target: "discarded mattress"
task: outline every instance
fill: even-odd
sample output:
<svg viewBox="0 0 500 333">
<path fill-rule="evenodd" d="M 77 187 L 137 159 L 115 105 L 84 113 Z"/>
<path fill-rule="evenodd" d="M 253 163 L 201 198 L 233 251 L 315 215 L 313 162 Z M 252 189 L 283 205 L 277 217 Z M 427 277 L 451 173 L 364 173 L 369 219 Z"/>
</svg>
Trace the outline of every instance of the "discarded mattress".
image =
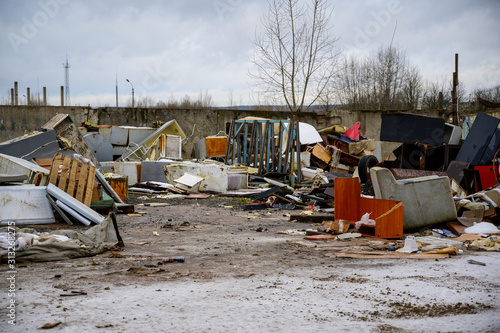
<svg viewBox="0 0 500 333">
<path fill-rule="evenodd" d="M 118 244 L 118 237 L 110 215 L 102 223 L 91 228 L 82 233 L 74 230 L 59 230 L 55 231 L 51 234 L 45 234 L 41 235 L 31 228 L 25 228 L 21 229 L 13 227 L 7 228 L 6 227 L 0 228 L 0 241 L 1 263 L 7 263 L 13 256 L 11 247 L 18 248 L 15 253 L 15 259 L 16 263 L 29 262 L 39 262 L 63 260 L 80 257 L 93 256 L 112 248 Z M 17 235 L 29 234 L 26 237 L 18 238 L 17 243 L 13 244 L 9 243 L 9 236 L 14 234 Z M 34 236 L 42 237 L 43 241 L 37 243 Z"/>
</svg>

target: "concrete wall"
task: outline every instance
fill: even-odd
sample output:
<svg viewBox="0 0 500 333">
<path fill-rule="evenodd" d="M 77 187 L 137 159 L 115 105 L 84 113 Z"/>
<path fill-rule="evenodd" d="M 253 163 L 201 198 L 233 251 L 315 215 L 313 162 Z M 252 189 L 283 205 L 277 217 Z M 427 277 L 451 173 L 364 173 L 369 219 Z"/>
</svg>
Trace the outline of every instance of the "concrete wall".
<svg viewBox="0 0 500 333">
<path fill-rule="evenodd" d="M 23 135 L 28 132 L 37 130 L 57 113 L 67 113 L 75 116 L 75 120 L 78 126 L 84 121 L 88 121 L 102 125 L 150 126 L 157 120 L 164 122 L 174 119 L 178 122 L 188 138 L 187 142 L 183 147 L 183 158 L 189 158 L 194 157 L 194 144 L 206 136 L 215 135 L 221 131 L 225 131 L 225 123 L 235 119 L 239 119 L 250 116 L 274 119 L 286 119 L 294 116 L 288 112 L 266 111 L 247 111 L 223 109 L 219 110 L 184 110 L 152 108 L 101 108 L 93 109 L 89 107 L 23 106 L 0 106 L 0 142 Z M 319 129 L 338 124 L 349 127 L 358 121 L 361 122 L 360 131 L 363 136 L 380 140 L 381 116 L 388 111 L 335 110 L 330 112 L 314 113 L 303 113 L 294 115 L 299 120 L 310 124 Z M 444 113 L 437 112 L 418 112 L 421 114 L 436 117 L 445 117 Z M 383 156 L 393 150 L 394 144 L 384 144 Z"/>
<path fill-rule="evenodd" d="M 77 124 L 87 121 L 97 123 L 98 120 L 96 111 L 89 107 L 71 107 L 43 106 L 0 106 L 0 142 L 18 137 L 30 132 L 38 130 L 56 114 L 61 113 L 73 115 Z"/>
</svg>

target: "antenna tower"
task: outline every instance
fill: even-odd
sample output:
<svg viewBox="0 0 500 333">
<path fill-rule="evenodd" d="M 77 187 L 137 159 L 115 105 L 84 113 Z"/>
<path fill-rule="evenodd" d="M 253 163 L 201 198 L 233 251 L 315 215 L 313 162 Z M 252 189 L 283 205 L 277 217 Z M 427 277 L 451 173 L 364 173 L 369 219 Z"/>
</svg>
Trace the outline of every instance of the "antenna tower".
<svg viewBox="0 0 500 333">
<path fill-rule="evenodd" d="M 65 70 L 65 105 L 68 106 L 70 105 L 70 97 L 69 78 L 69 70 L 70 66 L 69 64 L 67 54 L 66 57 L 66 62 L 62 64 Z"/>
</svg>

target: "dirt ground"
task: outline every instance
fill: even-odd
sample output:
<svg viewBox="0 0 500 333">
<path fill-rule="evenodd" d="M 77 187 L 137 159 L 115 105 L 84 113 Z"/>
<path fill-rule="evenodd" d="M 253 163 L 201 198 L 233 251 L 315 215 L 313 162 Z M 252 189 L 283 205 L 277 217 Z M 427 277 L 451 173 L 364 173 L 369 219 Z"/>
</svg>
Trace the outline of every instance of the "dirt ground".
<svg viewBox="0 0 500 333">
<path fill-rule="evenodd" d="M 0 332 L 35 332 L 47 323 L 59 323 L 52 331 L 71 332 L 319 332 L 500 332 L 500 253 L 466 251 L 461 255 L 449 259 L 429 260 L 397 259 L 359 259 L 331 258 L 324 255 L 341 250 L 368 250 L 373 248 L 374 239 L 355 239 L 346 244 L 333 240 L 316 242 L 304 241 L 304 236 L 280 234 L 276 232 L 292 229 L 318 228 L 308 224 L 289 221 L 286 210 L 242 211 L 239 198 L 226 198 L 161 200 L 134 196 L 135 210 L 143 216 L 118 215 L 118 226 L 126 246 L 92 257 L 55 262 L 17 265 L 16 286 L 17 290 L 16 326 L 8 324 L 7 297 L 2 297 Z M 67 228 L 66 224 L 36 227 L 41 230 Z M 483 262 L 485 266 L 467 263 L 468 258 Z M 1 280 L 2 295 L 8 288 L 6 279 Z M 185 258 L 184 262 L 168 262 L 168 258 Z M 1 266 L 2 275 L 6 277 L 7 267 Z M 166 206 L 146 205 L 161 202 Z M 83 230 L 85 226 L 74 226 Z"/>
</svg>

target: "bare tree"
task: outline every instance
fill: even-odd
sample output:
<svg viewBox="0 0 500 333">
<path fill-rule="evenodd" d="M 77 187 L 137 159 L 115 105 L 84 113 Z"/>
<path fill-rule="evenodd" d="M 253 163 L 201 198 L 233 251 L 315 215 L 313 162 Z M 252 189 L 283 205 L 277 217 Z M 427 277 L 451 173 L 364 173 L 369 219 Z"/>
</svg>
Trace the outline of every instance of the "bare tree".
<svg viewBox="0 0 500 333">
<path fill-rule="evenodd" d="M 422 79 L 418 68 L 410 63 L 405 51 L 394 47 L 382 47 L 370 57 L 363 59 L 359 59 L 352 56 L 343 60 L 342 64 L 334 82 L 334 86 L 340 102 L 346 107 L 353 109 L 378 110 L 399 109 L 416 109 L 422 93 Z"/>
<path fill-rule="evenodd" d="M 331 33 L 330 21 L 332 12 L 329 8 L 327 0 L 311 0 L 307 2 L 295 0 L 268 0 L 269 10 L 263 17 L 261 21 L 264 29 L 262 33 L 256 35 L 252 42 L 255 48 L 254 57 L 252 61 L 256 68 L 255 72 L 250 72 L 250 76 L 255 79 L 257 91 L 271 101 L 284 101 L 290 111 L 295 112 L 305 111 L 322 96 L 334 75 L 338 56 L 335 45 L 338 38 Z"/>
</svg>

